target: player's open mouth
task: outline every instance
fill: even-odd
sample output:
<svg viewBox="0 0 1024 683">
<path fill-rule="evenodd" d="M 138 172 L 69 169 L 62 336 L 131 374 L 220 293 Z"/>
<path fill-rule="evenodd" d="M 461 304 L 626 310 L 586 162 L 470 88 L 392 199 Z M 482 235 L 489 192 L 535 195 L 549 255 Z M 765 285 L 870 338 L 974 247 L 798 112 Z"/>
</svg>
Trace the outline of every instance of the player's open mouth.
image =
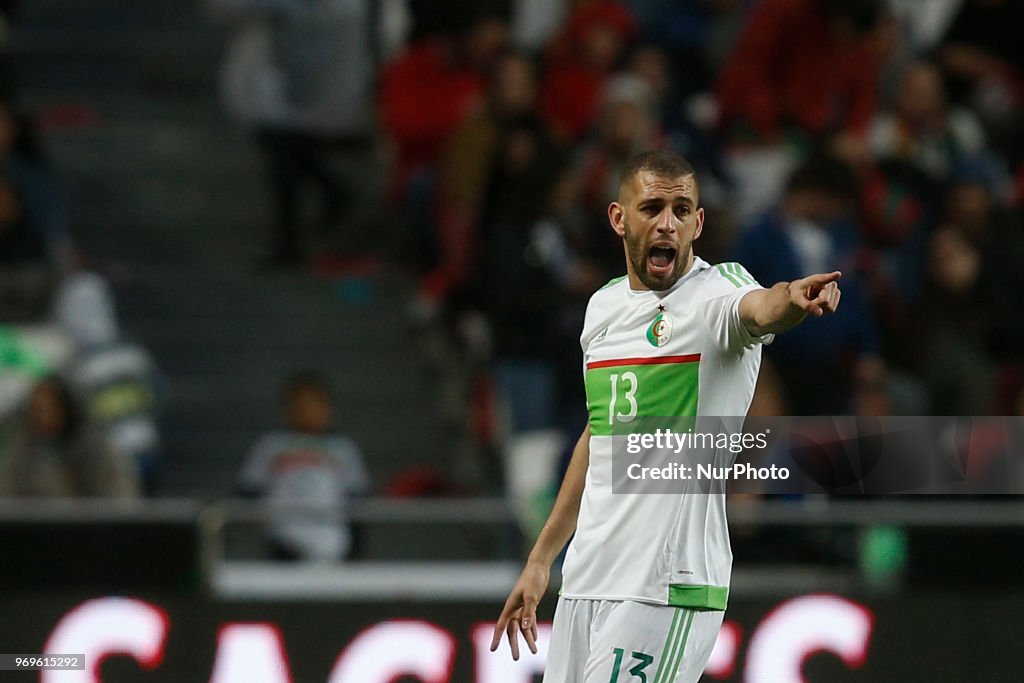
<svg viewBox="0 0 1024 683">
<path fill-rule="evenodd" d="M 661 244 L 655 244 L 650 249 L 648 253 L 647 266 L 649 273 L 656 276 L 665 276 L 669 275 L 673 272 L 677 250 L 674 246 L 670 246 Z"/>
</svg>

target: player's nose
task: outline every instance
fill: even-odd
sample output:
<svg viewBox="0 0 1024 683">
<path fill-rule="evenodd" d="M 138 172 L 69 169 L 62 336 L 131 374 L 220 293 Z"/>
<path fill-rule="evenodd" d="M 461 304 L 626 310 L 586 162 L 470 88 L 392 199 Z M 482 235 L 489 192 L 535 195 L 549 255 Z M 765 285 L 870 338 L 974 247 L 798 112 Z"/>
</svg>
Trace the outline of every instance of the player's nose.
<svg viewBox="0 0 1024 683">
<path fill-rule="evenodd" d="M 659 214 L 656 225 L 656 228 L 659 234 L 673 234 L 676 230 L 676 223 L 674 215 L 670 209 L 666 209 Z"/>
</svg>

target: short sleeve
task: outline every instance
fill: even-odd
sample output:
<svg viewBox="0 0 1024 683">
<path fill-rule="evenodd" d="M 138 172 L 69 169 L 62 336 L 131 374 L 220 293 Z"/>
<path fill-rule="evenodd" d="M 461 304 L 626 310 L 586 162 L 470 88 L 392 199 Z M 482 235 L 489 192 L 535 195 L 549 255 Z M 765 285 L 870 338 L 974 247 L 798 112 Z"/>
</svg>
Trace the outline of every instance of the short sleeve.
<svg viewBox="0 0 1024 683">
<path fill-rule="evenodd" d="M 273 460 L 280 450 L 280 440 L 276 434 L 267 434 L 259 439 L 248 454 L 239 477 L 239 485 L 245 493 L 259 493 L 265 490 L 270 483 Z"/>
<path fill-rule="evenodd" d="M 370 478 L 365 466 L 361 451 L 353 440 L 346 438 L 333 439 L 329 450 L 336 467 L 339 468 L 341 485 L 345 493 L 352 495 L 364 495 L 370 491 Z"/>
<path fill-rule="evenodd" d="M 760 344 L 770 344 L 774 338 L 773 334 L 758 336 L 752 336 L 741 320 L 739 312 L 740 301 L 748 293 L 763 288 L 739 263 L 724 263 L 713 266 L 707 291 L 708 295 L 703 307 L 703 315 L 705 323 L 717 348 L 728 353 L 739 353 Z"/>
</svg>

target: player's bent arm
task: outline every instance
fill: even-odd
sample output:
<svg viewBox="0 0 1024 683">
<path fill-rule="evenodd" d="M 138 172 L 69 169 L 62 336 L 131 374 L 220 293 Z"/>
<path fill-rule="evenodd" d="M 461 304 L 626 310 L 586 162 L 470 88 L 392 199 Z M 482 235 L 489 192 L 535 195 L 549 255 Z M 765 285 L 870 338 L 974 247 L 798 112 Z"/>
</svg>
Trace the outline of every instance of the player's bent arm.
<svg viewBox="0 0 1024 683">
<path fill-rule="evenodd" d="M 518 632 L 521 632 L 531 652 L 537 653 L 536 608 L 548 587 L 551 564 L 571 537 L 575 530 L 589 462 L 589 447 L 590 429 L 588 424 L 577 442 L 555 503 L 529 555 L 523 571 L 508 598 L 495 627 L 490 650 L 496 650 L 504 631 L 507 635 L 514 660 L 519 660 Z"/>
<path fill-rule="evenodd" d="M 782 333 L 797 325 L 809 314 L 817 317 L 836 311 L 841 294 L 836 281 L 842 276 L 839 271 L 825 274 L 816 274 L 790 282 L 781 282 L 768 289 L 753 290 L 744 295 L 739 304 L 739 314 L 741 321 L 752 336 Z"/>
</svg>

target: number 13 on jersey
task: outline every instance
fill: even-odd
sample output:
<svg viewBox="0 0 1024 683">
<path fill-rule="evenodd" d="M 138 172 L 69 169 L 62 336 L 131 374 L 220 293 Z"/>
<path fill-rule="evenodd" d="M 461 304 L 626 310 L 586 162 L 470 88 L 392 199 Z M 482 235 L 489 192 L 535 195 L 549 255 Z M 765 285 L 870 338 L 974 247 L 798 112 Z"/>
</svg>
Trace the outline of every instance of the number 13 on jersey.
<svg viewBox="0 0 1024 683">
<path fill-rule="evenodd" d="M 611 395 L 608 411 L 608 421 L 611 426 L 617 422 L 631 422 L 638 415 L 638 406 L 636 398 L 639 382 L 636 374 L 630 370 L 620 374 L 614 373 L 610 375 Z M 621 381 L 624 392 L 622 397 L 628 408 L 626 412 L 616 412 L 617 404 L 619 400 L 619 387 Z"/>
<path fill-rule="evenodd" d="M 698 393 L 699 355 L 669 356 L 588 362 L 586 376 L 586 386 L 591 433 L 598 436 L 609 436 L 630 424 L 627 429 L 637 429 L 637 418 L 658 417 L 692 417 L 696 415 Z"/>
</svg>

